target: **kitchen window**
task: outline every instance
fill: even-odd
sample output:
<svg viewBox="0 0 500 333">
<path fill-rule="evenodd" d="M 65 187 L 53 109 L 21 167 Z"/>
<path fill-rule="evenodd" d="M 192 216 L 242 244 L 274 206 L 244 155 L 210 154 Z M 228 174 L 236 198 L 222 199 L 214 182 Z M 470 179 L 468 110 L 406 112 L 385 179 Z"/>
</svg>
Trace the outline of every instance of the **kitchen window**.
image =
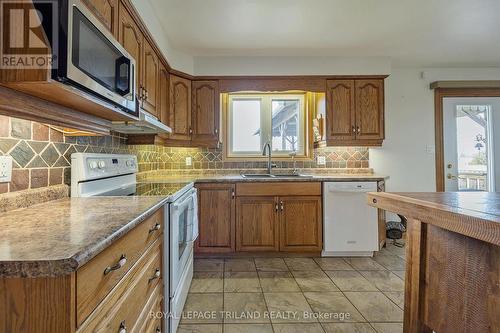
<svg viewBox="0 0 500 333">
<path fill-rule="evenodd" d="M 307 136 L 306 121 L 307 115 L 305 103 L 305 93 L 289 94 L 268 94 L 229 94 L 227 100 L 227 113 L 226 122 L 227 144 L 226 157 L 230 158 L 247 157 L 262 158 L 262 149 L 265 143 L 270 142 L 273 155 L 282 158 L 290 158 L 290 153 L 295 152 L 298 157 L 307 157 Z"/>
</svg>

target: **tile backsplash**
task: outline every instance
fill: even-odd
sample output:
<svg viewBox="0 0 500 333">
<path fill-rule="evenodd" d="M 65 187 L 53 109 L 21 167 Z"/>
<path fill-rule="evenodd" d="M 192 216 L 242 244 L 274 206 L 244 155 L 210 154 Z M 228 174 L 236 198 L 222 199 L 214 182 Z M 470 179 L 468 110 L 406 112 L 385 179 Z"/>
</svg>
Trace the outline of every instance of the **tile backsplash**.
<svg viewBox="0 0 500 333">
<path fill-rule="evenodd" d="M 187 171 L 199 171 L 255 169 L 262 169 L 266 167 L 266 162 L 231 162 L 223 161 L 223 149 L 193 148 L 179 148 L 148 145 L 127 145 L 127 137 L 116 132 L 109 136 L 67 136 L 58 128 L 30 121 L 4 116 L 0 116 L 0 154 L 13 156 L 13 166 L 12 181 L 8 183 L 0 183 L 0 193 L 12 192 L 49 186 L 70 183 L 70 172 L 71 154 L 77 152 L 136 154 L 138 158 L 139 172 L 145 172 L 159 170 L 166 170 L 173 175 Z M 340 169 L 369 168 L 369 152 L 367 148 L 350 147 L 340 148 L 327 147 L 314 149 L 314 160 L 306 161 L 297 161 L 297 169 L 336 169 L 337 173 Z M 293 168 L 293 162 L 272 161 L 280 168 Z M 317 156 L 325 156 L 326 164 L 322 165 L 316 164 Z M 191 167 L 186 165 L 186 157 L 191 157 L 192 161 Z"/>
</svg>

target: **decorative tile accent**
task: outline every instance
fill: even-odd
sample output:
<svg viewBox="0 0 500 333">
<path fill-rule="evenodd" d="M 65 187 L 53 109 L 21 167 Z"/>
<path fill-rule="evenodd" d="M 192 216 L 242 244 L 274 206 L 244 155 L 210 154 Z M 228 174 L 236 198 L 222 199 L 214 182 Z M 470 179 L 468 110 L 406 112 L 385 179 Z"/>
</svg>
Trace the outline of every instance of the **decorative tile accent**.
<svg viewBox="0 0 500 333">
<path fill-rule="evenodd" d="M 11 152 L 10 154 L 13 158 L 19 165 L 21 167 L 25 167 L 31 160 L 35 155 L 35 154 L 29 145 L 24 141 L 20 141 Z"/>
</svg>

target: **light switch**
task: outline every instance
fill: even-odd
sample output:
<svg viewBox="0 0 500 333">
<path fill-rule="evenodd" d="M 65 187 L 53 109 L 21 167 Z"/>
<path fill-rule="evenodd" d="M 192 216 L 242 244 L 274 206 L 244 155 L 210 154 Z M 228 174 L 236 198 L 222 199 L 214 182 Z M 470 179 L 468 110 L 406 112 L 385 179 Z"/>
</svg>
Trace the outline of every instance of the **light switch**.
<svg viewBox="0 0 500 333">
<path fill-rule="evenodd" d="M 320 165 L 326 165 L 326 157 L 324 156 L 318 156 L 317 159 L 317 164 Z"/>
<path fill-rule="evenodd" d="M 10 156 L 0 156 L 0 182 L 10 182 L 12 177 L 12 157 Z"/>
<path fill-rule="evenodd" d="M 186 166 L 191 166 L 192 164 L 192 157 L 188 156 L 187 158 L 186 156 L 185 162 Z"/>
</svg>

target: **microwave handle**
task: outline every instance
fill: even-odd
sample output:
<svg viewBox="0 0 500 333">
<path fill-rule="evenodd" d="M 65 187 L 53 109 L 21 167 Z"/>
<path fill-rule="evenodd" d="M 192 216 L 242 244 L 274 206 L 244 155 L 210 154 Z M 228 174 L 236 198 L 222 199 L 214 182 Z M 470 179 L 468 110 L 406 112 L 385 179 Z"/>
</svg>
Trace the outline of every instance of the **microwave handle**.
<svg viewBox="0 0 500 333">
<path fill-rule="evenodd" d="M 131 64 L 130 59 L 124 56 L 118 58 L 115 63 L 115 82 L 116 90 L 120 95 L 124 96 L 129 94 L 131 89 L 130 80 L 130 76 L 132 72 L 131 69 Z M 126 66 L 127 68 L 127 73 L 126 86 L 125 88 L 121 88 L 120 83 L 123 83 L 120 79 L 120 75 L 122 66 Z"/>
</svg>

